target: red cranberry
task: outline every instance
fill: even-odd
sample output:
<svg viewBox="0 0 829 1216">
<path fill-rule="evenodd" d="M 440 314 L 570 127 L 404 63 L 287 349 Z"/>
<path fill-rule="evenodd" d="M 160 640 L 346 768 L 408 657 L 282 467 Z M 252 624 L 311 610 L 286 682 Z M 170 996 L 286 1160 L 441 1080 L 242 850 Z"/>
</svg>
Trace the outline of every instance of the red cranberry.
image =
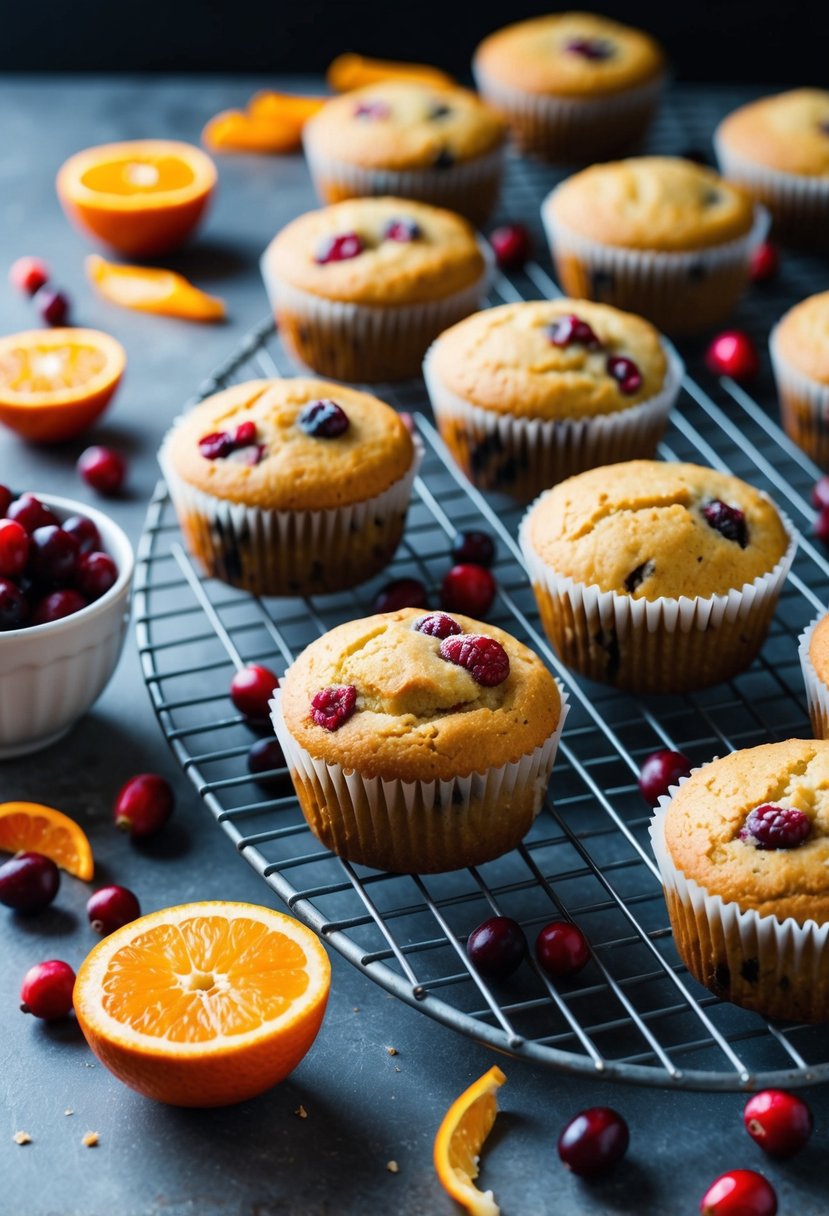
<svg viewBox="0 0 829 1216">
<path fill-rule="evenodd" d="M 236 426 L 232 434 L 232 440 L 235 446 L 241 448 L 255 443 L 257 439 L 257 430 L 255 422 L 248 420 Z"/>
<path fill-rule="evenodd" d="M 572 977 L 582 970 L 590 958 L 590 950 L 580 929 L 569 921 L 553 921 L 540 930 L 536 943 L 536 957 L 542 969 L 553 979 L 560 979 Z"/>
<path fill-rule="evenodd" d="M 223 431 L 209 433 L 198 440 L 199 453 L 206 459 L 210 460 L 223 459 L 230 455 L 233 450 L 233 442 L 229 432 Z"/>
<path fill-rule="evenodd" d="M 565 348 L 572 344 L 582 345 L 591 350 L 601 349 L 602 344 L 590 325 L 572 313 L 558 318 L 550 325 L 547 331 L 550 342 L 556 347 Z"/>
<path fill-rule="evenodd" d="M 629 1144 L 629 1131 L 626 1122 L 618 1112 L 608 1107 L 593 1107 L 581 1112 L 569 1121 L 559 1136 L 557 1147 L 560 1159 L 574 1173 L 583 1177 L 594 1177 L 602 1175 L 612 1170 L 624 1156 Z"/>
<path fill-rule="evenodd" d="M 414 220 L 407 218 L 399 218 L 390 220 L 383 231 L 384 238 L 401 243 L 408 243 L 418 240 L 423 235 L 420 227 Z"/>
<path fill-rule="evenodd" d="M 116 827 L 130 834 L 132 838 L 141 839 L 155 835 L 165 824 L 173 812 L 175 799 L 171 786 L 163 777 L 150 773 L 141 773 L 126 782 L 117 795 L 114 806 L 114 819 Z"/>
<path fill-rule="evenodd" d="M 371 609 L 375 612 L 392 612 L 406 607 L 423 608 L 427 607 L 427 596 L 426 589 L 420 581 L 412 578 L 401 578 L 390 582 L 383 587 L 374 598 Z"/>
<path fill-rule="evenodd" d="M 0 903 L 21 912 L 28 913 L 40 912 L 54 900 L 60 885 L 60 872 L 54 861 L 40 853 L 24 850 L 0 866 Z"/>
<path fill-rule="evenodd" d="M 236 672 L 231 682 L 230 695 L 235 707 L 249 720 L 262 722 L 267 721 L 269 714 L 269 703 L 273 693 L 279 686 L 278 676 L 269 669 L 261 665 L 252 664 Z"/>
<path fill-rule="evenodd" d="M 279 741 L 275 738 L 262 738 L 255 741 L 248 752 L 247 763 L 248 771 L 256 776 L 285 768 L 285 757 Z M 268 784 L 267 780 L 261 784 Z"/>
<path fill-rule="evenodd" d="M 737 381 L 753 379 L 758 373 L 760 364 L 758 352 L 751 338 L 740 330 L 723 331 L 710 344 L 705 355 L 705 362 L 710 371 L 717 375 L 728 376 Z"/>
<path fill-rule="evenodd" d="M 47 283 L 49 278 L 49 271 L 46 263 L 37 258 L 26 256 L 16 259 L 9 270 L 9 280 L 13 287 L 22 292 L 31 296 Z"/>
<path fill-rule="evenodd" d="M 532 244 L 530 234 L 525 225 L 516 223 L 502 226 L 495 229 L 490 235 L 489 239 L 498 267 L 503 270 L 513 270 L 522 268 L 530 256 Z"/>
<path fill-rule="evenodd" d="M 74 614 L 87 606 L 87 602 L 81 594 L 74 589 L 61 589 L 50 593 L 36 602 L 32 611 L 32 624 L 37 625 L 50 623 Z"/>
<path fill-rule="evenodd" d="M 417 631 L 427 635 L 441 639 L 454 635 L 461 634 L 463 631 L 460 625 L 452 618 L 445 613 L 437 612 L 418 618 L 412 627 Z"/>
<path fill-rule="evenodd" d="M 8 508 L 14 497 L 11 491 L 7 486 L 0 484 L 0 517 L 5 515 Z"/>
<path fill-rule="evenodd" d="M 24 594 L 14 581 L 5 577 L 0 577 L 0 631 L 14 630 L 22 627 L 26 620 L 29 612 L 29 606 Z"/>
<path fill-rule="evenodd" d="M 86 909 L 90 924 L 94 931 L 102 935 L 106 935 L 138 918 L 141 914 L 139 902 L 134 894 L 126 888 L 116 885 L 111 885 L 94 892 L 87 902 Z"/>
<path fill-rule="evenodd" d="M 811 495 L 812 503 L 817 509 L 822 510 L 829 508 L 829 474 L 825 474 L 819 478 L 813 487 Z"/>
<path fill-rule="evenodd" d="M 814 536 L 824 544 L 829 545 L 829 506 L 821 510 L 816 519 L 813 525 L 812 531 Z"/>
<path fill-rule="evenodd" d="M 493 687 L 502 683 L 508 678 L 510 671 L 509 657 L 503 647 L 495 639 L 481 635 L 469 634 L 461 634 L 447 637 L 442 641 L 439 650 L 440 657 L 466 669 L 476 682 L 485 687 Z"/>
<path fill-rule="evenodd" d="M 503 980 L 514 972 L 525 957 L 527 945 L 523 931 L 515 920 L 503 916 L 493 916 L 477 926 L 469 935 L 466 946 L 468 956 L 476 968 L 484 977 Z"/>
<path fill-rule="evenodd" d="M 10 503 L 6 510 L 6 517 L 17 522 L 30 534 L 40 527 L 51 525 L 59 526 L 59 521 L 52 511 L 31 493 L 25 493 Z"/>
<path fill-rule="evenodd" d="M 97 527 L 87 516 L 75 515 L 65 519 L 61 525 L 63 530 L 73 536 L 78 543 L 81 553 L 84 554 L 102 550 L 102 541 Z"/>
<path fill-rule="evenodd" d="M 801 811 L 793 808 L 786 808 L 771 804 L 764 804 L 751 810 L 739 834 L 739 838 L 747 843 L 753 844 L 761 850 L 772 850 L 789 849 L 799 847 L 811 834 L 812 823 L 808 816 Z"/>
<path fill-rule="evenodd" d="M 491 607 L 495 597 L 497 585 L 491 573 L 481 566 L 469 563 L 462 563 L 452 567 L 444 577 L 441 588 L 441 604 L 445 609 L 478 618 L 484 617 Z"/>
<path fill-rule="evenodd" d="M 80 556 L 75 579 L 77 588 L 90 602 L 98 599 L 106 593 L 117 581 L 118 571 L 115 563 L 109 555 L 103 552 L 94 552 Z"/>
<path fill-rule="evenodd" d="M 748 541 L 748 531 L 743 511 L 720 500 L 713 500 L 702 507 L 702 513 L 707 523 L 727 540 L 737 543 L 742 548 L 746 548 Z"/>
<path fill-rule="evenodd" d="M 101 446 L 92 446 L 84 451 L 78 459 L 77 466 L 79 473 L 88 485 L 104 496 L 112 496 L 118 493 L 124 482 L 127 471 L 126 461 L 120 454 L 112 449 Z"/>
<path fill-rule="evenodd" d="M 36 529 L 31 535 L 31 550 L 29 562 L 30 572 L 37 582 L 55 586 L 66 584 L 73 580 L 79 562 L 80 548 L 76 539 L 59 527 L 52 524 Z"/>
<path fill-rule="evenodd" d="M 29 537 L 25 529 L 17 521 L 6 519 L 0 519 L 0 575 L 7 576 L 15 576 L 22 572 L 27 562 L 29 551 Z"/>
<path fill-rule="evenodd" d="M 749 275 L 752 282 L 756 284 L 762 284 L 774 278 L 779 271 L 780 261 L 778 247 L 770 242 L 763 242 L 755 251 L 750 261 Z"/>
<path fill-rule="evenodd" d="M 615 50 L 614 44 L 608 40 L 599 38 L 584 37 L 573 39 L 566 44 L 567 52 L 578 55 L 590 61 L 604 61 L 614 56 Z"/>
<path fill-rule="evenodd" d="M 348 260 L 360 255 L 364 249 L 364 244 L 359 234 L 351 232 L 333 236 L 324 239 L 317 248 L 314 261 L 320 265 Z"/>
<path fill-rule="evenodd" d="M 608 356 L 606 363 L 606 369 L 608 373 L 619 385 L 621 391 L 627 395 L 632 395 L 639 391 L 642 385 L 643 379 L 641 372 L 636 363 L 629 358 L 622 356 Z"/>
<path fill-rule="evenodd" d="M 354 108 L 354 117 L 375 120 L 383 120 L 389 118 L 391 114 L 391 109 L 385 102 L 378 100 L 373 101 L 362 101 Z"/>
<path fill-rule="evenodd" d="M 813 1117 L 809 1106 L 799 1097 L 786 1091 L 772 1089 L 759 1092 L 751 1097 L 744 1108 L 743 1117 L 747 1133 L 769 1155 L 783 1159 L 792 1156 L 801 1150 L 811 1137 L 813 1126 Z"/>
<path fill-rule="evenodd" d="M 492 565 L 495 557 L 495 544 L 490 534 L 480 529 L 456 533 L 452 541 L 450 553 L 454 561 L 461 564 L 471 564 L 488 567 Z"/>
<path fill-rule="evenodd" d="M 349 418 L 345 411 L 333 400 L 324 399 L 311 402 L 304 406 L 297 418 L 297 424 L 304 433 L 315 438 L 334 439 L 345 433 L 349 427 Z"/>
<path fill-rule="evenodd" d="M 311 702 L 311 718 L 316 724 L 329 731 L 336 731 L 352 716 L 356 707 L 357 690 L 353 685 L 346 686 L 331 686 L 323 689 L 316 693 Z"/>
<path fill-rule="evenodd" d="M 60 960 L 49 960 L 32 966 L 24 976 L 20 990 L 21 1011 L 41 1019 L 50 1020 L 66 1017 L 73 1009 L 73 992 L 75 981 L 75 972 L 68 964 Z"/>
<path fill-rule="evenodd" d="M 692 765 L 688 758 L 681 752 L 663 749 L 648 755 L 642 764 L 638 780 L 639 788 L 647 803 L 654 807 L 662 795 L 666 794 L 671 786 L 676 784 L 681 778 L 690 774 Z"/>
<path fill-rule="evenodd" d="M 776 1216 L 778 1209 L 775 1191 L 763 1176 L 751 1170 L 737 1169 L 721 1175 L 707 1190 L 700 1203 L 700 1216 Z"/>
<path fill-rule="evenodd" d="M 257 430 L 255 422 L 247 421 L 238 425 L 231 431 L 214 432 L 202 437 L 197 443 L 201 455 L 208 460 L 224 459 L 231 457 L 240 463 L 253 466 L 259 463 L 264 453 L 265 448 L 263 444 L 257 442 Z"/>
<path fill-rule="evenodd" d="M 38 289 L 34 296 L 34 303 L 42 320 L 51 327 L 57 327 L 65 324 L 69 315 L 70 305 L 68 296 L 45 285 Z"/>
</svg>

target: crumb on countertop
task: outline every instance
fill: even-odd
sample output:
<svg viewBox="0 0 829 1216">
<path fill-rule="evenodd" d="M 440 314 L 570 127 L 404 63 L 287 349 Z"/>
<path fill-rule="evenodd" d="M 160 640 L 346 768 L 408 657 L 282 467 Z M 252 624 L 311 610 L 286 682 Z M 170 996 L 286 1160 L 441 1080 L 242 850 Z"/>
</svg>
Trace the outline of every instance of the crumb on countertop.
<svg viewBox="0 0 829 1216">
<path fill-rule="evenodd" d="M 300 1104 L 300 1105 L 294 1112 L 299 1118 L 304 1119 L 308 1118 L 308 1113 L 304 1105 Z"/>
<path fill-rule="evenodd" d="M 71 1108 L 67 1108 L 63 1111 L 65 1116 L 70 1116 L 74 1115 L 74 1110 Z"/>
<path fill-rule="evenodd" d="M 390 1046 L 386 1047 L 386 1051 L 389 1056 L 395 1056 L 399 1054 L 397 1048 Z"/>
<path fill-rule="evenodd" d="M 20 1130 L 13 1134 L 12 1140 L 19 1145 L 25 1145 L 32 1142 L 32 1137 L 26 1131 Z"/>
<path fill-rule="evenodd" d="M 391 1173 L 395 1174 L 399 1172 L 399 1167 L 398 1163 L 394 1160 L 390 1160 L 386 1165 L 386 1170 Z"/>
<path fill-rule="evenodd" d="M 98 1132 L 94 1131 L 87 1131 L 82 1139 L 82 1144 L 87 1147 L 95 1147 L 99 1145 L 100 1141 L 100 1136 Z"/>
</svg>

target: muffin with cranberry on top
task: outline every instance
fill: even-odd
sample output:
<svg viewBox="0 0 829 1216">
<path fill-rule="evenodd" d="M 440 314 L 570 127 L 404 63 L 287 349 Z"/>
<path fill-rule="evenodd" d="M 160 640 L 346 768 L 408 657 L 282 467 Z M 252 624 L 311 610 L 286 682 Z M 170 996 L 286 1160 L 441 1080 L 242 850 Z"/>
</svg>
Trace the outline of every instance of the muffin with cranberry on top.
<svg viewBox="0 0 829 1216">
<path fill-rule="evenodd" d="M 773 370 L 779 397 L 782 424 L 786 432 L 813 460 L 824 468 L 829 468 L 829 291 L 806 298 L 789 310 L 772 331 L 769 343 Z"/>
</svg>

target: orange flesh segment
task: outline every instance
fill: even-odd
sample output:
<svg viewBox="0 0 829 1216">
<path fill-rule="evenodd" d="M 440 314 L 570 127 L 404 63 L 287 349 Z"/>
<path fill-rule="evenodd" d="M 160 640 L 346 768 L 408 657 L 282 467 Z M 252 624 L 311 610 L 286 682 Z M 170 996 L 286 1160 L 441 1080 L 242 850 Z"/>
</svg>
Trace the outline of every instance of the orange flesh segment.
<svg viewBox="0 0 829 1216">
<path fill-rule="evenodd" d="M 497 1216 L 500 1210 L 491 1192 L 482 1192 L 473 1185 L 479 1171 L 478 1161 L 481 1149 L 493 1126 L 497 1115 L 497 1091 L 507 1079 L 499 1067 L 493 1066 L 455 1100 L 445 1115 L 434 1142 L 434 1163 L 438 1178 L 444 1189 L 473 1216 Z"/>
<path fill-rule="evenodd" d="M 455 84 L 454 79 L 446 73 L 430 65 L 378 59 L 348 53 L 336 57 L 329 66 L 326 76 L 328 85 L 337 92 L 346 92 L 388 80 L 396 80 L 438 87 L 449 87 Z"/>
<path fill-rule="evenodd" d="M 164 269 L 127 265 L 115 265 L 96 255 L 90 255 L 86 261 L 87 276 L 105 298 L 117 305 L 131 309 L 187 319 L 211 321 L 221 319 L 226 315 L 223 301 L 200 290 L 179 274 Z"/>
<path fill-rule="evenodd" d="M 24 802 L 0 803 L 0 850 L 13 853 L 20 851 L 34 851 L 44 854 L 69 873 L 85 881 L 92 879 L 94 864 L 90 843 L 80 826 L 61 812 L 40 804 Z"/>
<path fill-rule="evenodd" d="M 187 163 L 176 157 L 131 157 L 112 161 L 106 161 L 92 166 L 83 173 L 80 180 L 85 187 L 96 192 L 128 196 L 182 189 L 192 184 L 194 180 L 193 170 Z"/>
<path fill-rule="evenodd" d="M 57 390 L 81 387 L 100 374 L 106 364 L 106 359 L 101 350 L 82 344 L 67 343 L 63 345 L 36 345 L 13 347 L 0 354 L 0 389 L 8 389 L 16 393 L 50 393 Z"/>
</svg>

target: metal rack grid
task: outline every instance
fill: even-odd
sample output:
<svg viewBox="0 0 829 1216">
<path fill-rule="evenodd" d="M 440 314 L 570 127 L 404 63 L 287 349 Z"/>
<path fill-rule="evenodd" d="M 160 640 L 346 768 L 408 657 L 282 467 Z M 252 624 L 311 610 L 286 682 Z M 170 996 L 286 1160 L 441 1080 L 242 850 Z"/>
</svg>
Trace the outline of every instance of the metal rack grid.
<svg viewBox="0 0 829 1216">
<path fill-rule="evenodd" d="M 796 651 L 796 635 L 823 606 L 829 587 L 829 562 L 808 540 L 803 540 L 764 652 L 748 671 L 723 685 L 686 697 L 635 698 L 576 679 L 558 661 L 543 635 L 514 538 L 522 511 L 505 498 L 480 496 L 459 474 L 427 418 L 416 416 L 426 453 L 401 547 L 385 575 L 350 592 L 311 600 L 261 600 L 200 576 L 180 545 L 178 529 L 162 483 L 151 501 L 139 553 L 136 596 L 138 645 L 151 699 L 174 753 L 237 848 L 295 913 L 381 986 L 447 1025 L 496 1048 L 560 1069 L 639 1083 L 722 1091 L 829 1080 L 829 1045 L 823 1028 L 773 1024 L 715 998 L 692 980 L 677 959 L 647 835 L 648 816 L 636 786 L 639 763 L 655 747 L 677 747 L 698 764 L 731 749 L 809 732 Z M 455 529 L 486 527 L 497 539 L 498 598 L 488 618 L 537 649 L 569 689 L 572 708 L 551 782 L 551 797 L 520 849 L 476 869 L 434 876 L 392 875 L 353 866 L 323 849 L 307 828 L 284 769 L 252 777 L 245 762 L 253 737 L 226 695 L 234 666 L 262 660 L 282 670 L 308 641 L 343 620 L 367 614 L 377 590 L 389 579 L 414 574 L 436 595 Z M 814 516 L 808 495 L 818 470 L 779 430 L 758 401 L 774 399 L 768 381 L 761 381 L 757 400 L 730 380 L 715 381 L 686 378 L 661 454 L 727 469 L 767 489 L 806 533 Z M 531 941 L 543 923 L 562 916 L 578 921 L 593 952 L 587 968 L 570 982 L 554 985 L 530 960 L 506 984 L 487 984 L 467 960 L 463 941 L 471 929 L 493 912 L 516 918 Z M 268 321 L 201 387 L 200 396 L 244 379 L 292 372 Z M 770 292 L 754 294 L 738 320 L 760 339 L 790 301 L 817 289 L 816 264 L 791 258 L 784 277 Z M 713 100 L 679 93 L 663 119 L 656 147 L 682 151 L 711 133 Z M 512 214 L 530 216 L 556 176 L 549 169 L 514 161 L 506 197 Z M 492 303 L 558 292 L 544 267 L 534 262 L 519 276 L 497 279 Z M 429 408 L 422 383 L 376 390 L 403 410 Z"/>
</svg>

